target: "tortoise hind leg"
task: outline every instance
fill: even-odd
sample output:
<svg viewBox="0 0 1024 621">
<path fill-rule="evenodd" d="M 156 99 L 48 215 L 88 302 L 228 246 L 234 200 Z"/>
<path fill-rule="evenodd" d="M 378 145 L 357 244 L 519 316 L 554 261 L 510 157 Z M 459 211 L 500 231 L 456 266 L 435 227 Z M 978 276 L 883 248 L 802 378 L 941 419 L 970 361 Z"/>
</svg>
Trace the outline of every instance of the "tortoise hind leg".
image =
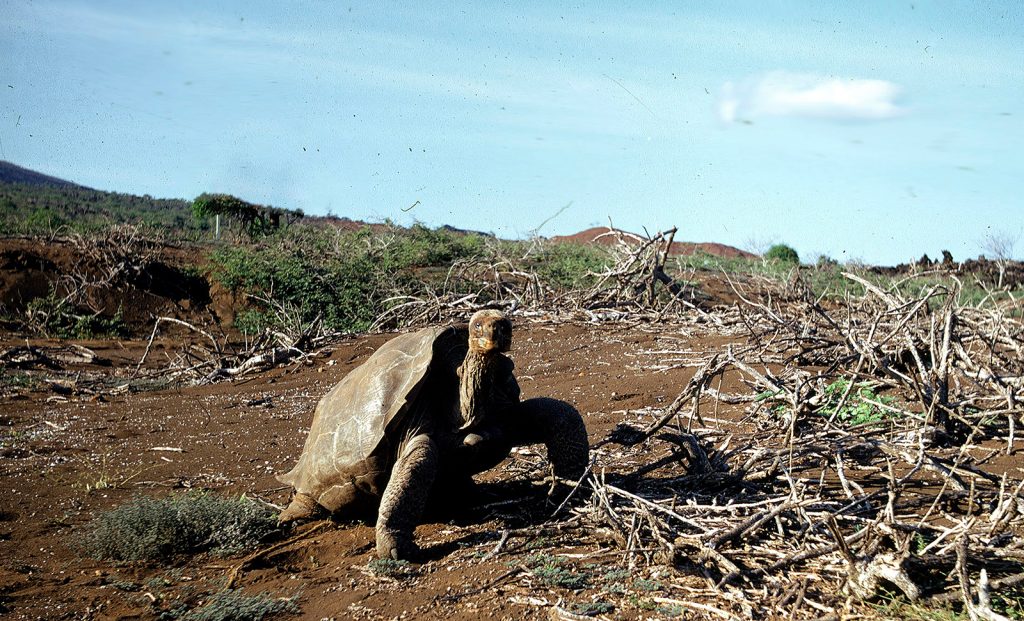
<svg viewBox="0 0 1024 621">
<path fill-rule="evenodd" d="M 425 506 L 438 469 L 438 449 L 432 439 L 423 433 L 412 438 L 401 451 L 381 499 L 376 528 L 377 557 L 405 560 L 417 554 L 418 549 L 413 540 L 413 534 Z"/>
<path fill-rule="evenodd" d="M 570 403 L 550 398 L 533 398 L 522 402 L 515 408 L 515 413 L 511 418 L 514 426 L 511 435 L 512 442 L 514 446 L 543 443 L 546 447 L 548 459 L 551 465 L 556 483 L 567 480 L 575 482 L 583 476 L 589 462 L 589 447 L 586 428 L 579 412 Z"/>
</svg>

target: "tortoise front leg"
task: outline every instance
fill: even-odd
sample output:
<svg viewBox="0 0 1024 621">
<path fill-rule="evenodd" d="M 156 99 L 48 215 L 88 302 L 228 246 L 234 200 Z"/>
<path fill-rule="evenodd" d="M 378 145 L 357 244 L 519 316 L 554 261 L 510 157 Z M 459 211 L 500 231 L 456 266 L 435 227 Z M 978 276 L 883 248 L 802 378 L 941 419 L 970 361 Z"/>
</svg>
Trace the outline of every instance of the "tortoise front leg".
<svg viewBox="0 0 1024 621">
<path fill-rule="evenodd" d="M 547 449 L 547 456 L 552 468 L 556 483 L 560 480 L 576 481 L 582 477 L 589 462 L 589 447 L 587 433 L 583 420 L 576 408 L 566 402 L 550 398 L 534 398 L 523 401 L 513 409 L 514 414 L 509 417 L 512 422 L 510 437 L 513 446 L 543 443 Z"/>
<path fill-rule="evenodd" d="M 423 433 L 408 441 L 402 450 L 395 464 L 381 500 L 376 527 L 376 538 L 377 554 L 379 558 L 408 559 L 419 551 L 413 540 L 414 530 L 421 516 L 438 469 L 438 450 L 432 439 Z"/>
</svg>

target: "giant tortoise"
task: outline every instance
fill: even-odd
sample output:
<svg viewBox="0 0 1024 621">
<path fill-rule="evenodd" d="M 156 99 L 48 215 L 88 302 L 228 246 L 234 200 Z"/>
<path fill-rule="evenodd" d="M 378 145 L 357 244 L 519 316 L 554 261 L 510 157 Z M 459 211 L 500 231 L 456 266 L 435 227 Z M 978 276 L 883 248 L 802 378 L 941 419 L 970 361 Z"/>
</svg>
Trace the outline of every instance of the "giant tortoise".
<svg viewBox="0 0 1024 621">
<path fill-rule="evenodd" d="M 330 390 L 317 405 L 310 431 L 297 466 L 277 478 L 295 489 L 292 501 L 279 517 L 281 523 L 306 518 L 324 510 L 337 514 L 377 505 L 377 555 L 382 558 L 407 559 L 418 554 L 412 535 L 433 486 L 455 487 L 471 483 L 471 477 L 500 463 L 515 446 L 544 443 L 556 482 L 581 478 L 588 462 L 587 433 L 581 417 L 572 405 L 555 399 L 537 398 L 521 401 L 512 361 L 504 354 L 511 345 L 511 322 L 499 311 L 487 310 L 474 313 L 468 326 L 432 327 L 392 338 Z"/>
</svg>

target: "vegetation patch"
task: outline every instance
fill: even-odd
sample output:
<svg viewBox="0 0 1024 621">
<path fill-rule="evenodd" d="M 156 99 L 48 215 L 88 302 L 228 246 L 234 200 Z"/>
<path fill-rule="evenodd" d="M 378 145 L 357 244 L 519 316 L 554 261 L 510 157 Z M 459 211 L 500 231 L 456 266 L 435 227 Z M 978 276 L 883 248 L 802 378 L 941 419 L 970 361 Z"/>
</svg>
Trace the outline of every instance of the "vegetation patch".
<svg viewBox="0 0 1024 621">
<path fill-rule="evenodd" d="M 172 621 L 260 621 L 282 613 L 296 613 L 301 612 L 295 601 L 295 597 L 287 598 L 275 597 L 266 593 L 249 595 L 240 590 L 228 590 L 214 593 L 199 608 L 191 608 L 184 603 L 161 613 L 158 619 Z"/>
<path fill-rule="evenodd" d="M 403 560 L 387 559 L 376 558 L 368 562 L 367 566 L 371 572 L 378 576 L 397 577 L 406 577 L 414 575 L 418 573 L 414 566 L 407 561 Z"/>
<path fill-rule="evenodd" d="M 571 613 L 584 616 L 593 616 L 610 613 L 614 610 L 615 606 L 609 602 L 601 601 L 593 602 L 580 602 L 569 604 L 568 609 Z"/>
<path fill-rule="evenodd" d="M 47 337 L 78 339 L 85 339 L 101 337 L 122 337 L 127 335 L 127 328 L 120 309 L 112 316 L 107 316 L 78 307 L 67 298 L 60 295 L 52 289 L 47 296 L 34 299 L 27 306 L 28 325 L 35 331 Z"/>
<path fill-rule="evenodd" d="M 590 573 L 579 571 L 562 558 L 541 553 L 528 556 L 525 563 L 534 576 L 547 586 L 557 587 L 575 590 L 587 588 L 590 584 Z"/>
<path fill-rule="evenodd" d="M 764 256 L 765 260 L 783 263 L 796 264 L 800 264 L 799 256 L 795 249 L 785 244 L 775 244 L 770 247 Z"/>
<path fill-rule="evenodd" d="M 278 533 L 275 515 L 267 508 L 244 497 L 234 499 L 221 497 L 210 493 L 194 492 L 165 498 L 156 498 L 140 495 L 119 507 L 99 515 L 93 522 L 82 543 L 83 551 L 94 558 L 124 561 L 153 560 L 166 560 L 178 555 L 208 551 L 216 555 L 232 555 L 253 547 Z"/>
<path fill-rule="evenodd" d="M 0 234 L 52 235 L 71 232 L 86 234 L 102 234 L 114 224 L 131 223 L 146 227 L 152 237 L 171 237 L 181 239 L 196 239 L 206 226 L 206 222 L 195 222 L 187 201 L 176 199 L 157 199 L 152 197 L 100 191 L 73 185 L 58 186 L 21 183 L 0 183 Z"/>
<path fill-rule="evenodd" d="M 292 329 L 319 319 L 330 329 L 346 332 L 365 332 L 396 297 L 425 295 L 444 288 L 449 269 L 454 262 L 484 257 L 485 245 L 481 236 L 415 226 L 410 229 L 396 229 L 390 233 L 373 233 L 367 229 L 359 231 L 342 231 L 308 227 L 283 233 L 263 246 L 242 245 L 220 248 L 210 256 L 210 273 L 213 280 L 248 300 L 249 308 L 238 314 L 235 326 L 247 334 L 255 334 L 269 328 Z"/>
<path fill-rule="evenodd" d="M 849 379 L 840 378 L 827 385 L 824 390 L 825 403 L 819 408 L 818 413 L 828 418 L 837 420 L 847 425 L 852 426 L 879 422 L 893 414 L 886 406 L 890 406 L 894 401 L 893 397 L 877 394 L 872 384 L 865 382 L 857 383 L 851 388 Z"/>
<path fill-rule="evenodd" d="M 591 287 L 596 284 L 598 275 L 608 269 L 614 263 L 612 255 L 603 247 L 594 245 L 585 245 L 573 243 L 560 243 L 556 244 L 544 244 L 533 260 L 537 275 L 544 281 L 564 291 Z"/>
<path fill-rule="evenodd" d="M 225 217 L 226 221 L 236 221 L 251 240 L 267 235 L 279 229 L 282 223 L 286 226 L 304 217 L 304 213 L 300 209 L 295 211 L 249 203 L 228 194 L 215 194 L 203 193 L 192 202 L 192 212 L 197 220 L 206 220 L 212 217 Z"/>
</svg>

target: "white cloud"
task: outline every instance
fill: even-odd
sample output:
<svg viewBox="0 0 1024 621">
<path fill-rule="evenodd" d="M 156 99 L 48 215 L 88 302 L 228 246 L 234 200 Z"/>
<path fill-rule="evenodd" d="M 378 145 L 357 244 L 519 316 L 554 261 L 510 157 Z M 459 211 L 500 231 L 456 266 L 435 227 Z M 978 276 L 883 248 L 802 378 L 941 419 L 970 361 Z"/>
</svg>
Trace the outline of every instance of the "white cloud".
<svg viewBox="0 0 1024 621">
<path fill-rule="evenodd" d="M 774 71 L 736 84 L 729 82 L 724 84 L 718 106 L 720 118 L 727 123 L 759 117 L 780 116 L 845 120 L 879 120 L 892 118 L 903 113 L 904 109 L 895 102 L 901 90 L 896 84 L 884 80 L 825 77 L 811 74 L 800 74 L 781 71 Z"/>
</svg>

